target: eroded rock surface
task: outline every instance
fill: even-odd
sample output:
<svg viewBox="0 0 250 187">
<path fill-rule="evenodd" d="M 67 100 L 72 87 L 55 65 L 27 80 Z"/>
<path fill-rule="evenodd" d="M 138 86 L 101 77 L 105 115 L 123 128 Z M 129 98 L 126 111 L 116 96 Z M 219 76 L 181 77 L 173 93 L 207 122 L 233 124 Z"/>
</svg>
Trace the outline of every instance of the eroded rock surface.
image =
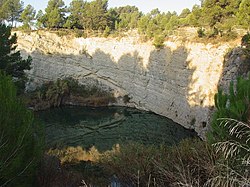
<svg viewBox="0 0 250 187">
<path fill-rule="evenodd" d="M 55 34 L 44 31 L 38 31 L 27 34 L 18 32 L 18 47 L 24 56 L 31 55 L 33 59 L 32 68 L 28 73 L 33 82 L 30 87 L 35 86 L 43 81 L 61 79 L 68 77 L 72 77 L 84 84 L 89 84 L 97 82 L 105 88 L 112 89 L 116 97 L 120 98 L 126 95 L 131 98 L 129 105 L 133 105 L 138 108 L 149 110 L 172 119 L 176 122 L 188 128 L 193 128 L 203 138 L 208 127 L 211 109 L 214 105 L 214 95 L 217 91 L 217 87 L 223 71 L 223 66 L 224 56 L 230 46 L 227 44 L 217 45 L 175 41 L 169 41 L 165 42 L 165 48 L 157 51 L 152 45 L 145 43 L 140 43 L 134 38 L 111 39 L 101 38 L 88 38 L 60 37 Z"/>
</svg>

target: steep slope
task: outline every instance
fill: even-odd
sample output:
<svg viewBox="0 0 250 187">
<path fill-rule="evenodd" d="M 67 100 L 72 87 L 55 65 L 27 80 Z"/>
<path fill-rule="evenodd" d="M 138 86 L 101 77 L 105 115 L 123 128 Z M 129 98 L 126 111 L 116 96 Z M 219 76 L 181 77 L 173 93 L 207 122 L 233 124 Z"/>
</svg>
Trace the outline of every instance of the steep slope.
<svg viewBox="0 0 250 187">
<path fill-rule="evenodd" d="M 138 108 L 149 110 L 172 119 L 176 122 L 188 128 L 193 128 L 202 138 L 207 130 L 211 111 L 214 105 L 214 95 L 217 91 L 217 86 L 223 71 L 223 67 L 224 55 L 230 47 L 228 43 L 217 45 L 177 41 L 169 41 L 165 42 L 165 48 L 157 51 L 152 45 L 145 43 L 139 43 L 136 38 L 128 37 L 120 39 L 90 38 L 59 37 L 54 33 L 43 31 L 38 31 L 27 34 L 18 32 L 18 46 L 24 56 L 31 55 L 33 59 L 32 70 L 28 73 L 34 82 L 29 87 L 35 86 L 43 81 L 61 79 L 68 77 L 72 77 L 79 80 L 82 84 L 99 84 L 105 89 L 109 89 L 113 90 L 116 97 L 121 100 L 123 96 L 127 95 L 130 99 L 129 105 L 133 105 Z"/>
</svg>

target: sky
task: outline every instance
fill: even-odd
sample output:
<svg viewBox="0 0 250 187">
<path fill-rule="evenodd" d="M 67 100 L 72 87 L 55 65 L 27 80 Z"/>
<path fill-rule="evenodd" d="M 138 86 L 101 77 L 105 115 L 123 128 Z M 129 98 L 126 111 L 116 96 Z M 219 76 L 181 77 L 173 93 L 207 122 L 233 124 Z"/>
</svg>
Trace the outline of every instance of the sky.
<svg viewBox="0 0 250 187">
<path fill-rule="evenodd" d="M 147 13 L 156 8 L 163 12 L 172 11 L 176 11 L 179 15 L 183 9 L 186 8 L 192 9 L 193 5 L 197 4 L 200 5 L 200 0 L 109 0 L 109 8 L 113 7 L 126 6 L 126 5 L 137 6 L 143 13 Z M 48 0 L 21 0 L 23 1 L 25 6 L 29 4 L 33 6 L 37 11 L 41 9 L 43 10 L 47 7 Z M 64 0 L 65 4 L 68 5 L 73 0 Z"/>
</svg>

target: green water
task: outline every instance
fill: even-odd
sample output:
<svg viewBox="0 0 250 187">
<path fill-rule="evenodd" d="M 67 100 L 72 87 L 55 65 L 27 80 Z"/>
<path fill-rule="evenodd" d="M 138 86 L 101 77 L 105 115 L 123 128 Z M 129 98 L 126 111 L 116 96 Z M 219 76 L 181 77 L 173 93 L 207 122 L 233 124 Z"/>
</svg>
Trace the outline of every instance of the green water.
<svg viewBox="0 0 250 187">
<path fill-rule="evenodd" d="M 39 112 L 37 114 L 38 118 L 45 124 L 45 131 L 46 145 L 50 148 L 69 146 L 81 146 L 86 149 L 90 148 L 94 146 L 100 151 L 110 150 L 115 144 L 125 144 L 129 142 L 137 142 L 149 145 L 159 145 L 161 144 L 172 145 L 177 143 L 181 140 L 185 138 L 196 136 L 194 132 L 186 129 L 167 118 L 157 115 L 153 113 L 130 108 L 120 107 L 100 107 L 96 108 L 86 107 L 61 107 Z"/>
</svg>

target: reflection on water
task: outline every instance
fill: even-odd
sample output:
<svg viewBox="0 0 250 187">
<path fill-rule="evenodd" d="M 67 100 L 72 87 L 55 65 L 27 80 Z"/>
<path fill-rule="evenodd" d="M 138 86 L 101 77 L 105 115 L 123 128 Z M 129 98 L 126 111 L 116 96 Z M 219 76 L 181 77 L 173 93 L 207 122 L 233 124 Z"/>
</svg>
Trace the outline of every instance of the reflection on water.
<svg viewBox="0 0 250 187">
<path fill-rule="evenodd" d="M 41 121 L 45 124 L 46 134 L 46 141 L 49 148 L 52 148 L 68 146 L 80 146 L 86 149 L 88 149 L 94 146 L 100 151 L 111 150 L 114 145 L 119 144 L 124 144 L 127 142 L 137 142 L 145 144 L 152 144 L 159 145 L 161 144 L 172 145 L 187 137 L 194 136 L 196 134 L 175 123 L 169 119 L 152 113 L 135 109 L 120 107 L 101 107 L 97 108 L 83 107 L 62 107 L 39 112 L 37 114 Z"/>
<path fill-rule="evenodd" d="M 103 168 L 98 165 L 98 160 L 104 156 L 111 155 L 120 151 L 120 146 L 127 143 L 135 142 L 147 145 L 154 145 L 158 146 L 162 144 L 169 145 L 175 144 L 185 138 L 196 136 L 194 132 L 186 129 L 167 118 L 148 112 L 130 108 L 120 107 L 102 107 L 98 108 L 84 107 L 62 107 L 38 112 L 37 116 L 45 126 L 46 133 L 47 153 L 60 159 L 61 163 L 67 165 L 67 170 L 74 176 L 80 174 L 84 182 L 82 186 L 84 186 L 85 181 L 95 187 L 104 186 L 118 187 L 122 186 L 117 177 L 112 173 L 104 173 Z M 129 184 L 129 187 L 134 186 Z"/>
</svg>

